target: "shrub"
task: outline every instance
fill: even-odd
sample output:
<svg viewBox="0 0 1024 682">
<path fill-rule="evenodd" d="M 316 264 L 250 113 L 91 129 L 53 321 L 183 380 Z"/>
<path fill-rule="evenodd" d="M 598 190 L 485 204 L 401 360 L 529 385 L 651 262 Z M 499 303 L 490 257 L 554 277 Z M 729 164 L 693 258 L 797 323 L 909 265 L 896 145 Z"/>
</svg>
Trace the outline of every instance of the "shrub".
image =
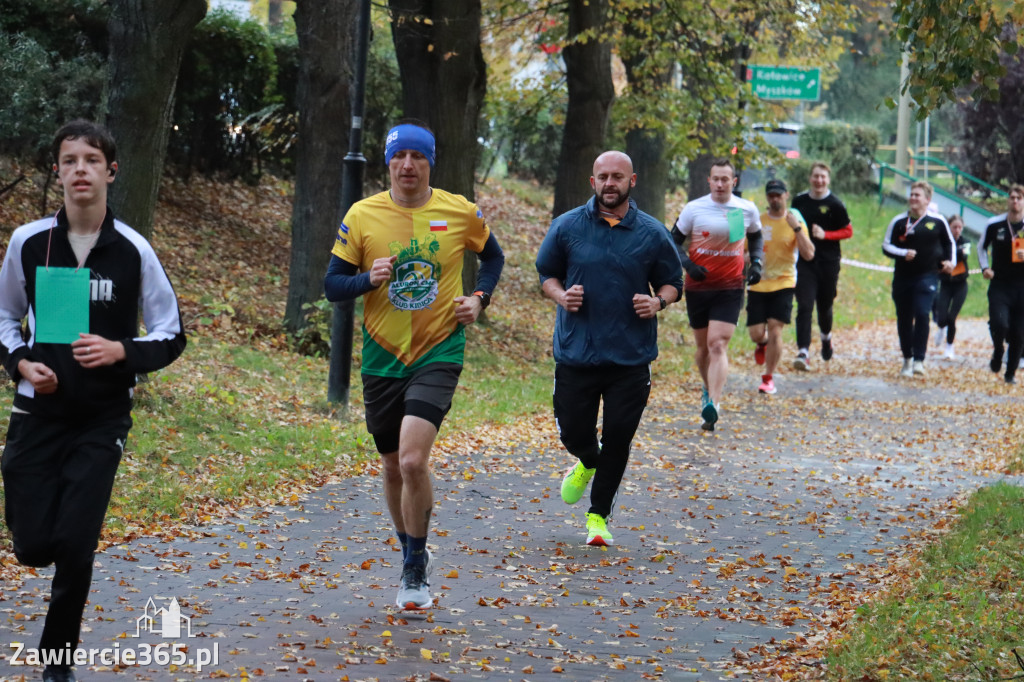
<svg viewBox="0 0 1024 682">
<path fill-rule="evenodd" d="M 194 169 L 207 174 L 223 170 L 233 177 L 258 175 L 260 171 L 261 142 L 259 138 L 260 129 L 249 116 L 257 112 L 266 113 L 267 107 L 275 103 L 278 63 L 270 36 L 257 21 L 239 19 L 226 11 L 213 11 L 192 31 L 180 70 L 173 116 L 175 127 L 168 148 L 168 161 L 177 165 L 186 178 Z"/>
<path fill-rule="evenodd" d="M 0 0 L 0 103 L 0 154 L 27 159 L 43 169 L 49 165 L 48 148 L 51 136 L 64 122 L 77 117 L 101 119 L 106 72 L 105 18 L 99 5 L 88 0 Z"/>
<path fill-rule="evenodd" d="M 97 55 L 87 52 L 65 59 L 27 35 L 0 33 L 0 108 L 0 154 L 28 159 L 41 168 L 49 167 L 49 144 L 53 135 L 62 124 L 73 118 L 100 118 L 106 77 L 105 61 Z"/>
<path fill-rule="evenodd" d="M 879 142 L 878 130 L 868 126 L 853 126 L 838 122 L 831 122 L 826 124 L 805 126 L 801 131 L 800 139 L 801 159 L 789 165 L 787 174 L 792 194 L 807 189 L 810 166 L 814 161 L 823 161 L 831 167 L 832 187 L 839 193 L 860 194 L 869 192 L 877 187 L 870 171 Z"/>
<path fill-rule="evenodd" d="M 497 87 L 489 89 L 486 105 L 486 115 L 491 125 L 486 146 L 481 158 L 485 171 L 493 165 L 496 159 L 504 159 L 508 174 L 526 180 L 533 180 L 545 185 L 553 185 L 557 173 L 567 99 L 562 82 L 552 73 L 534 80 L 505 88 Z"/>
</svg>

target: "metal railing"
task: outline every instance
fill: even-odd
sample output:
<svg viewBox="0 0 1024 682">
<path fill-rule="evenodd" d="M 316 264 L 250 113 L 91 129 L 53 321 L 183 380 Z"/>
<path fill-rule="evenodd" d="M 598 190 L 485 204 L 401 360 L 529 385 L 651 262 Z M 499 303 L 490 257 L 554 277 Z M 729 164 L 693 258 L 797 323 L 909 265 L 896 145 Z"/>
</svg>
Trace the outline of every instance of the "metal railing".
<svg viewBox="0 0 1024 682">
<path fill-rule="evenodd" d="M 956 166 L 947 163 L 935 157 L 926 155 L 911 155 L 910 158 L 916 162 L 924 162 L 927 164 L 936 164 L 941 166 L 952 175 L 954 184 L 953 192 L 958 193 L 959 189 L 960 179 L 962 178 L 988 191 L 990 195 L 1001 197 L 1008 197 L 1007 192 L 963 171 Z M 928 180 L 928 172 L 926 170 L 924 179 Z"/>
<path fill-rule="evenodd" d="M 986 221 L 995 214 L 987 209 L 955 193 L 941 187 L 933 187 L 933 198 L 942 197 L 947 203 L 940 210 L 945 216 L 955 211 L 963 220 L 965 225 L 971 233 L 980 234 Z M 883 203 L 888 192 L 899 195 L 901 199 L 905 199 L 905 189 L 912 183 L 920 179 L 884 162 L 875 161 L 878 175 L 879 197 L 879 204 Z M 905 181 L 905 185 L 898 190 L 886 189 L 886 173 L 890 173 L 894 179 L 901 178 Z"/>
</svg>

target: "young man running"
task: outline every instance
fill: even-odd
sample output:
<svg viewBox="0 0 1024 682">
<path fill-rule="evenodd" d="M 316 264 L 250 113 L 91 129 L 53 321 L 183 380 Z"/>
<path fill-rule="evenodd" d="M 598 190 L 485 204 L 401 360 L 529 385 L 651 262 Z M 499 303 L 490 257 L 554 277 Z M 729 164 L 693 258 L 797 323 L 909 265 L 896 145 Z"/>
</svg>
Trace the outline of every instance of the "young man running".
<svg viewBox="0 0 1024 682">
<path fill-rule="evenodd" d="M 939 272 L 951 273 L 956 262 L 956 251 L 953 237 L 943 215 L 927 213 L 933 190 L 927 182 L 919 181 L 912 184 L 907 211 L 894 217 L 888 226 L 883 243 L 883 252 L 895 261 L 892 285 L 892 297 L 897 317 L 897 329 L 903 360 L 901 375 L 906 377 L 923 376 L 930 329 L 930 316 L 937 291 Z"/>
<path fill-rule="evenodd" d="M 736 327 L 744 298 L 744 245 L 746 241 L 750 255 L 750 266 L 746 283 L 752 285 L 761 280 L 763 249 L 759 211 L 754 204 L 732 194 L 737 180 L 734 167 L 728 158 L 713 160 L 708 181 L 711 193 L 685 204 L 672 232 L 686 276 L 685 289 L 687 312 L 696 343 L 696 360 L 703 382 L 701 404 L 702 430 L 713 431 L 719 418 L 720 401 L 728 373 L 727 349 Z"/>
<path fill-rule="evenodd" d="M 1015 375 L 1024 347 L 1024 185 L 1016 184 L 1011 187 L 1007 202 L 1007 212 L 990 219 L 978 248 L 978 255 L 983 277 L 990 282 L 988 293 L 990 332 L 993 344 L 993 352 L 990 362 L 990 369 L 997 375 L 1002 367 L 1005 345 L 1008 341 L 1008 353 L 1004 381 L 1009 384 L 1015 384 Z"/>
<path fill-rule="evenodd" d="M 117 174 L 116 143 L 104 126 L 78 119 L 59 129 L 52 143 L 53 168 L 64 195 L 64 205 L 55 215 L 17 228 L 12 235 L 0 273 L 0 344 L 6 370 L 17 385 L 2 463 L 6 517 L 15 555 L 21 563 L 32 567 L 55 566 L 51 594 L 39 646 L 46 682 L 73 682 L 72 660 L 79 643 L 82 617 L 90 589 L 94 557 L 117 470 L 132 422 L 133 389 L 137 374 L 153 372 L 170 364 L 184 351 L 186 340 L 174 290 L 149 242 L 115 217 L 107 205 L 107 191 Z M 147 334 L 139 336 L 140 312 Z"/>
<path fill-rule="evenodd" d="M 812 318 L 816 304 L 821 343 L 821 358 L 829 362 L 833 356 L 832 334 L 834 301 L 836 297 L 841 261 L 841 241 L 852 237 L 853 230 L 846 208 L 842 201 L 830 191 L 830 167 L 821 161 L 812 164 L 810 179 L 810 189 L 797 195 L 793 200 L 792 207 L 798 210 L 810 227 L 810 235 L 815 248 L 814 255 L 811 259 L 800 258 L 797 263 L 796 299 L 797 303 L 796 330 L 798 353 L 793 365 L 796 369 L 805 371 L 810 369 L 809 351 L 811 340 Z"/>
</svg>

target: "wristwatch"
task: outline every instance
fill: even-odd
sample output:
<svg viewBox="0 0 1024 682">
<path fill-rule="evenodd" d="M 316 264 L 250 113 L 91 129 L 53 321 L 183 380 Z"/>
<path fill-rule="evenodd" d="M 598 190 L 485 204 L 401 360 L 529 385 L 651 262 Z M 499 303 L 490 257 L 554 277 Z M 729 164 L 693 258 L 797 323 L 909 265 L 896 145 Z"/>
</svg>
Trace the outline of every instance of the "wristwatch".
<svg viewBox="0 0 1024 682">
<path fill-rule="evenodd" d="M 490 305 L 491 295 L 481 290 L 479 290 L 472 293 L 473 296 L 479 297 L 481 301 L 481 308 L 485 309 Z"/>
<path fill-rule="evenodd" d="M 668 303 L 661 295 L 656 296 L 660 302 L 660 310 L 664 310 L 667 307 Z"/>
</svg>

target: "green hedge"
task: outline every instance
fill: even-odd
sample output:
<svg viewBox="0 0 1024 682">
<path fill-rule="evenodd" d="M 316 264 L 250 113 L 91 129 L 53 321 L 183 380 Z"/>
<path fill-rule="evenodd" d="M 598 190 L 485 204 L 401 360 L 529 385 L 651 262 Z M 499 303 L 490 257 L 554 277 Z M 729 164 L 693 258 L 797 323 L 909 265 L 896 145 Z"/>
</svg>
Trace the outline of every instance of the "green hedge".
<svg viewBox="0 0 1024 682">
<path fill-rule="evenodd" d="M 88 3 L 63 0 L 0 0 L 0 103 L 0 154 L 25 159 L 42 168 L 49 167 L 49 144 L 53 134 L 66 121 L 76 117 L 101 118 L 106 78 L 105 36 L 96 36 L 95 26 L 103 26 L 103 17 L 91 19 Z"/>
<path fill-rule="evenodd" d="M 831 167 L 832 188 L 839 193 L 862 194 L 878 189 L 870 170 L 880 139 L 878 129 L 867 126 L 853 126 L 839 122 L 830 122 L 825 124 L 804 126 L 800 134 L 801 158 L 788 165 L 787 178 L 792 194 L 807 189 L 810 167 L 815 161 L 823 161 Z"/>
<path fill-rule="evenodd" d="M 283 100 L 277 94 L 277 60 L 270 35 L 257 21 L 240 19 L 226 11 L 216 11 L 207 15 L 192 32 L 180 69 L 173 116 L 174 129 L 170 138 L 167 158 L 186 176 L 194 170 L 206 173 L 225 171 L 234 176 L 255 176 L 261 167 L 259 128 L 250 124 L 249 116 Z"/>
</svg>

